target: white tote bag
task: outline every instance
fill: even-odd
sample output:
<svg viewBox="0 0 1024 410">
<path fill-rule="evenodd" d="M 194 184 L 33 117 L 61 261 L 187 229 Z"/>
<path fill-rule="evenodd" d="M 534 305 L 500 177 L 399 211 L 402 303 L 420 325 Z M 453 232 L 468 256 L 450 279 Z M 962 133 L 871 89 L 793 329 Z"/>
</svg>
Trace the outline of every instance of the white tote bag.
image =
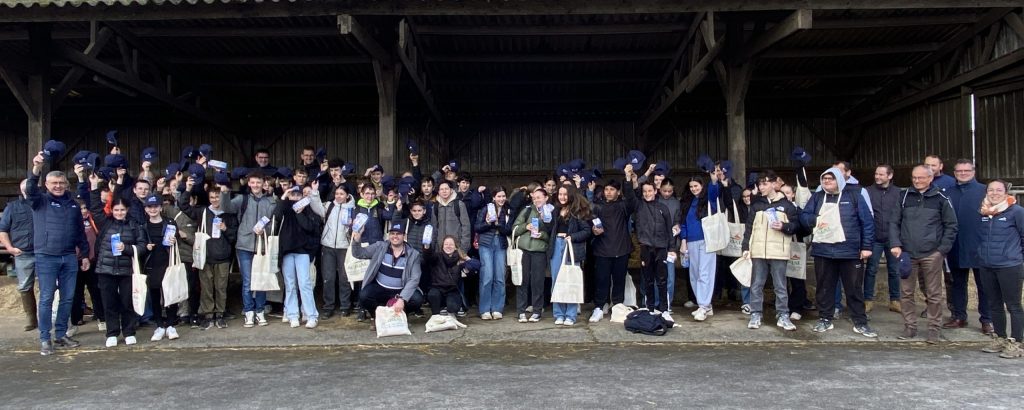
<svg viewBox="0 0 1024 410">
<path fill-rule="evenodd" d="M 720 255 L 730 257 L 740 257 L 742 254 L 743 242 L 746 226 L 744 223 L 740 222 L 735 223 L 731 222 L 728 222 L 729 240 L 727 246 L 719 252 Z M 736 219 L 739 220 L 739 215 L 737 206 L 735 201 L 732 201 L 733 208 Z"/>
<path fill-rule="evenodd" d="M 147 276 L 142 274 L 140 258 L 139 257 L 138 247 L 132 245 L 132 294 L 133 310 L 139 315 L 144 315 L 146 307 L 148 294 Z"/>
<path fill-rule="evenodd" d="M 203 269 L 206 263 L 207 251 L 207 242 L 211 237 L 207 228 L 207 211 L 203 210 L 201 227 L 199 231 L 195 233 L 195 237 L 193 247 L 193 258 L 192 267 L 196 269 Z"/>
<path fill-rule="evenodd" d="M 701 223 L 704 235 L 705 251 L 709 253 L 717 252 L 726 248 L 729 242 L 729 233 L 728 220 L 726 212 L 711 213 L 710 201 L 708 204 L 708 216 L 701 219 Z"/>
<path fill-rule="evenodd" d="M 752 272 L 752 262 L 749 256 L 745 258 L 742 257 L 738 259 L 730 265 L 730 270 L 740 284 L 746 287 L 750 287 Z"/>
<path fill-rule="evenodd" d="M 517 240 L 518 239 L 515 235 L 516 228 L 514 226 L 508 249 L 507 247 L 506 263 L 511 269 L 511 280 L 514 286 L 522 286 L 522 266 L 521 266 L 523 251 L 518 247 Z"/>
<path fill-rule="evenodd" d="M 790 252 L 790 257 L 788 261 L 786 272 L 786 276 L 795 279 L 806 279 L 807 261 L 807 245 L 802 242 L 795 241 L 791 243 Z"/>
<path fill-rule="evenodd" d="M 584 303 L 583 272 L 580 266 L 576 265 L 573 247 L 571 241 L 566 236 L 565 247 L 562 256 L 562 263 L 559 268 L 555 282 L 552 288 L 551 302 L 556 303 L 579 304 Z M 565 257 L 567 253 L 570 260 L 566 264 Z"/>
<path fill-rule="evenodd" d="M 400 313 L 396 313 L 392 307 L 378 306 L 375 311 L 375 323 L 378 338 L 390 336 L 411 335 L 408 323 L 407 316 L 404 312 Z"/>
<path fill-rule="evenodd" d="M 253 291 L 278 291 L 281 289 L 275 271 L 276 267 L 271 268 L 271 262 L 270 257 L 267 251 L 267 234 L 257 235 L 251 272 L 250 289 Z"/>
<path fill-rule="evenodd" d="M 797 187 L 795 193 L 796 205 L 801 209 L 805 207 L 810 198 L 812 194 L 808 187 L 800 185 L 799 178 L 797 178 Z M 805 180 L 807 179 L 806 174 L 806 170 L 803 168 L 801 168 L 801 173 L 802 171 Z"/>
<path fill-rule="evenodd" d="M 611 309 L 610 321 L 614 323 L 623 323 L 628 314 L 636 310 L 622 303 L 614 305 Z"/>
<path fill-rule="evenodd" d="M 818 213 L 815 226 L 813 229 L 813 237 L 812 242 L 817 243 L 829 244 L 845 242 L 846 238 L 842 225 L 839 205 L 842 195 L 841 191 L 835 203 L 828 203 L 825 198 L 827 198 L 827 194 L 822 196 L 823 203 Z"/>
<path fill-rule="evenodd" d="M 164 307 L 168 306 L 188 300 L 188 286 L 186 265 L 182 262 L 177 242 L 168 251 L 170 255 L 170 263 L 165 272 L 161 285 Z"/>
<path fill-rule="evenodd" d="M 369 266 L 370 260 L 366 259 L 359 259 L 354 256 L 351 248 L 355 246 L 365 247 L 369 244 L 363 244 L 350 239 L 350 249 L 346 253 L 344 261 L 344 266 L 347 277 L 350 283 L 350 287 L 355 288 L 354 282 L 360 282 L 364 279 Z"/>
<path fill-rule="evenodd" d="M 633 279 L 631 275 L 627 273 L 625 279 L 624 294 L 624 298 L 623 305 L 634 307 L 638 306 L 637 301 L 637 290 L 634 284 Z"/>
</svg>

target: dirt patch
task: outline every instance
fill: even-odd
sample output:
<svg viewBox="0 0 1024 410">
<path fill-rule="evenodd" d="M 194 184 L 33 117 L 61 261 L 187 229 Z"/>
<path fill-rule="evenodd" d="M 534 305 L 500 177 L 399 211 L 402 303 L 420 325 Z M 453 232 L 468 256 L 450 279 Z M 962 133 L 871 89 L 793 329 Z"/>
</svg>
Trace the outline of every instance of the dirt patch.
<svg viewBox="0 0 1024 410">
<path fill-rule="evenodd" d="M 0 315 L 7 316 L 16 316 L 22 314 L 22 310 L 19 292 L 17 290 L 17 279 L 9 276 L 0 276 Z"/>
</svg>

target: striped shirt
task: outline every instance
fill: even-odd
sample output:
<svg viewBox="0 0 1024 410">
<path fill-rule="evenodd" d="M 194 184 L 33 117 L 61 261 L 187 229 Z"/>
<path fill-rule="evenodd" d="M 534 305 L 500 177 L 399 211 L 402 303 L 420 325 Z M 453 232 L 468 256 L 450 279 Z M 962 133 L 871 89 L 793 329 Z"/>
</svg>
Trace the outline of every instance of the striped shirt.
<svg viewBox="0 0 1024 410">
<path fill-rule="evenodd" d="M 403 288 L 403 276 L 406 266 L 407 260 L 405 247 L 397 259 L 389 249 L 385 254 L 380 267 L 379 273 L 376 277 L 376 282 L 381 286 L 387 289 L 399 290 Z"/>
</svg>

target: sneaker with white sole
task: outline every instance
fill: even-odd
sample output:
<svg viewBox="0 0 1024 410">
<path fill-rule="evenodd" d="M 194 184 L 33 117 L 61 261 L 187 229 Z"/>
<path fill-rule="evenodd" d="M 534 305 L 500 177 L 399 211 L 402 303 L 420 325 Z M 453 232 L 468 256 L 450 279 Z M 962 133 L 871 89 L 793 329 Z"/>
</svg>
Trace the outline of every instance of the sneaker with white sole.
<svg viewBox="0 0 1024 410">
<path fill-rule="evenodd" d="M 102 332 L 106 332 L 106 323 L 103 321 L 99 321 L 97 324 L 98 331 Z"/>
<path fill-rule="evenodd" d="M 282 316 L 282 323 L 288 323 L 291 321 L 286 317 L 288 316 Z"/>
<path fill-rule="evenodd" d="M 174 327 L 171 326 L 166 329 L 166 334 L 169 340 L 175 340 L 179 338 L 179 335 Z"/>
<path fill-rule="evenodd" d="M 260 312 L 256 314 L 256 321 L 258 326 L 266 326 L 270 324 L 266 321 L 266 316 L 264 312 Z"/>
<path fill-rule="evenodd" d="M 317 327 L 318 323 L 318 319 L 309 319 L 306 323 L 305 327 L 308 329 L 314 329 Z"/>
<path fill-rule="evenodd" d="M 492 318 L 495 320 L 500 320 L 503 318 L 503 314 L 500 312 L 493 312 L 492 314 Z"/>
<path fill-rule="evenodd" d="M 66 334 L 67 337 L 73 337 L 77 334 L 79 330 L 78 326 L 74 325 L 72 325 L 67 329 Z"/>
<path fill-rule="evenodd" d="M 556 326 L 560 326 L 564 324 L 565 319 L 563 318 L 557 318 L 554 323 Z"/>
<path fill-rule="evenodd" d="M 563 323 L 563 326 L 565 326 L 569 327 L 574 326 L 575 322 L 574 320 L 570 319 L 565 319 Z"/>
<path fill-rule="evenodd" d="M 741 310 L 743 314 L 747 315 L 751 315 L 751 308 L 749 304 L 744 304 L 741 306 Z"/>
<path fill-rule="evenodd" d="M 853 331 L 866 337 L 873 338 L 877 337 L 878 335 L 869 325 L 865 324 L 864 325 L 854 326 Z"/>
<path fill-rule="evenodd" d="M 521 323 L 526 323 L 527 321 L 527 317 L 525 313 L 518 315 L 518 322 Z"/>
<path fill-rule="evenodd" d="M 777 327 L 782 328 L 787 331 L 794 331 L 798 329 L 790 320 L 788 315 L 779 315 L 776 323 Z"/>
<path fill-rule="evenodd" d="M 811 330 L 818 333 L 823 333 L 834 328 L 832 321 L 827 319 L 820 319 Z"/>
<path fill-rule="evenodd" d="M 536 314 L 532 314 L 530 318 L 529 317 L 529 322 L 540 322 L 541 318 L 541 316 L 542 315 L 534 313 Z"/>
<path fill-rule="evenodd" d="M 802 319 L 802 315 L 800 313 L 796 312 L 791 312 L 790 315 L 790 319 L 793 321 L 799 321 Z"/>
<path fill-rule="evenodd" d="M 481 320 L 492 320 L 492 316 L 491 313 L 487 312 L 486 312 L 481 315 Z"/>
<path fill-rule="evenodd" d="M 600 322 L 603 318 L 604 314 L 603 310 L 599 308 L 595 308 L 590 318 L 589 317 L 589 322 L 594 323 Z"/>
<path fill-rule="evenodd" d="M 705 315 L 709 317 L 714 315 L 714 312 L 712 307 L 707 307 L 709 308 L 705 308 Z"/>
<path fill-rule="evenodd" d="M 696 311 L 692 313 L 695 320 L 698 321 L 704 321 L 706 320 L 708 315 L 707 313 L 707 309 L 706 309 L 702 307 L 696 310 Z"/>
<path fill-rule="evenodd" d="M 117 337 L 106 337 L 105 347 L 109 348 L 116 347 L 117 343 Z"/>
<path fill-rule="evenodd" d="M 135 345 L 137 342 L 137 340 L 135 336 L 128 336 L 124 338 L 124 340 L 126 345 Z"/>
<path fill-rule="evenodd" d="M 254 312 L 250 311 L 249 312 L 245 312 L 245 315 L 243 327 L 248 328 L 252 328 L 254 325 Z"/>
<path fill-rule="evenodd" d="M 291 328 L 298 328 L 300 325 L 300 321 L 296 319 L 292 319 L 294 320 L 289 320 L 288 322 Z"/>
<path fill-rule="evenodd" d="M 151 341 L 155 342 L 159 341 L 163 339 L 166 333 L 166 329 L 162 327 L 157 327 L 155 330 L 151 339 Z"/>
<path fill-rule="evenodd" d="M 759 329 L 762 323 L 762 313 L 752 313 L 749 321 L 747 327 L 749 329 Z"/>
<path fill-rule="evenodd" d="M 662 315 L 663 320 L 675 323 L 675 321 L 670 312 L 666 311 L 667 312 L 662 312 L 661 317 Z"/>
</svg>

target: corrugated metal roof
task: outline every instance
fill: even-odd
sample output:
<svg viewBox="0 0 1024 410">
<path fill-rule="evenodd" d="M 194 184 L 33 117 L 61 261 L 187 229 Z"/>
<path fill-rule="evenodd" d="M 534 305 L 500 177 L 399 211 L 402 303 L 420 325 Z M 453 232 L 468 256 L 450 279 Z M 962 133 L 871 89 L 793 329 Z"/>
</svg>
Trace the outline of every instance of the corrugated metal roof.
<svg viewBox="0 0 1024 410">
<path fill-rule="evenodd" d="M 0 0 L 0 5 L 11 7 L 49 7 L 53 6 L 60 7 L 77 7 L 85 5 L 92 6 L 105 6 L 122 5 L 126 6 L 137 5 L 162 5 L 166 4 L 171 5 L 189 5 L 223 3 L 221 4 L 238 3 L 288 2 L 307 1 L 305 0 Z"/>
</svg>

